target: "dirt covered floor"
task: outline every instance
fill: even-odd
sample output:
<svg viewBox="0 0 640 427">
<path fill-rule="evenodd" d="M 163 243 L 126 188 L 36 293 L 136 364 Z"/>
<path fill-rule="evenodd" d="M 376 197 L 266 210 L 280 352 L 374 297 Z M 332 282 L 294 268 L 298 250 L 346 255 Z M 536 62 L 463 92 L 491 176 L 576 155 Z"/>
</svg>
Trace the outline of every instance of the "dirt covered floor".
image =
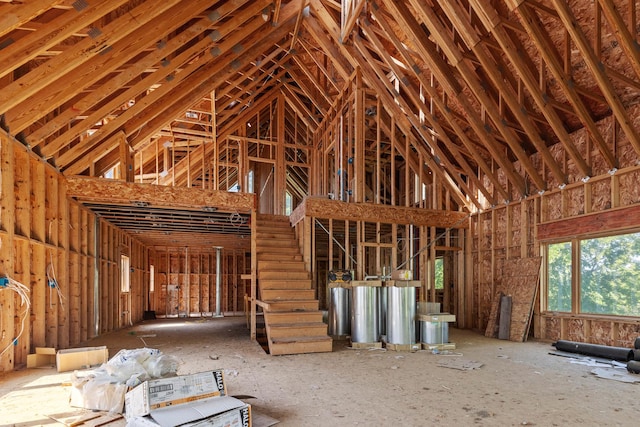
<svg viewBox="0 0 640 427">
<path fill-rule="evenodd" d="M 268 356 L 258 344 L 250 340 L 244 317 L 227 317 L 212 319 L 161 319 L 149 321 L 88 341 L 85 346 L 107 345 L 112 356 L 122 349 L 154 348 L 180 359 L 179 375 L 223 368 L 229 395 L 241 395 L 258 412 L 281 421 L 277 426 L 415 426 L 448 425 L 514 426 L 519 425 L 554 426 L 635 426 L 640 416 L 638 397 L 640 385 L 600 378 L 591 373 L 594 367 L 573 363 L 570 358 L 548 355 L 553 349 L 549 343 L 534 342 L 518 343 L 490 339 L 470 331 L 450 329 L 450 341 L 456 343 L 457 349 L 449 355 L 433 354 L 429 351 L 407 352 L 350 349 L 348 341 L 334 341 L 334 353 L 279 356 Z M 48 415 L 72 411 L 68 401 L 70 373 L 57 373 L 54 367 L 21 370 L 0 376 L 0 425 L 19 426 L 58 425 Z"/>
</svg>

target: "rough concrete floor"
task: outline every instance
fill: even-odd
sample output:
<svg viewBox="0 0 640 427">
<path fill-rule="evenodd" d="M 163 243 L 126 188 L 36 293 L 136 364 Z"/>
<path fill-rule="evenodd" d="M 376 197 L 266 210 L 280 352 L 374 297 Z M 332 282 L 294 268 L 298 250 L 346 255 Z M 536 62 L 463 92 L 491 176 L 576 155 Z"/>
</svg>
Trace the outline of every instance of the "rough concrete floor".
<svg viewBox="0 0 640 427">
<path fill-rule="evenodd" d="M 550 426 L 632 426 L 640 419 L 640 405 L 637 397 L 640 385 L 599 378 L 591 373 L 592 367 L 574 363 L 568 358 L 548 355 L 553 349 L 549 343 L 534 342 L 516 343 L 491 339 L 470 331 L 449 329 L 450 341 L 456 343 L 457 349 L 450 355 L 436 355 L 428 351 L 408 352 L 350 349 L 348 341 L 335 341 L 333 353 L 281 356 L 268 356 L 257 343 L 251 341 L 244 317 L 226 317 L 211 319 L 160 319 L 149 321 L 89 341 L 82 346 L 107 345 L 112 356 L 121 349 L 156 348 L 181 360 L 178 374 L 185 374 L 216 369 L 224 369 L 229 394 L 252 396 L 245 399 L 257 411 L 281 421 L 277 426 L 427 426 L 439 424 L 451 426 L 506 426 L 525 425 Z M 26 369 L 0 375 L 0 424 L 22 426 L 57 425 L 48 415 L 75 410 L 69 406 L 68 373 L 57 373 L 54 368 Z M 482 363 L 481 367 L 471 370 L 458 370 L 441 364 L 457 365 L 471 362 Z"/>
</svg>

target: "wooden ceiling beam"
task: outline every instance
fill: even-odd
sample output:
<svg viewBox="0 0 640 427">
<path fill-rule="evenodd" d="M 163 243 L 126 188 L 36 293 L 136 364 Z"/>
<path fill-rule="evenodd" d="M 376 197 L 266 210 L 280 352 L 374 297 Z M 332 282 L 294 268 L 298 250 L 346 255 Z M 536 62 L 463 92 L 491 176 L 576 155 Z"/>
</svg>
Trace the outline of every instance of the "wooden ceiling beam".
<svg viewBox="0 0 640 427">
<path fill-rule="evenodd" d="M 457 144 L 452 141 L 449 135 L 433 112 L 428 109 L 424 102 L 420 99 L 420 95 L 418 91 L 408 79 L 402 77 L 402 71 L 398 69 L 398 65 L 392 61 L 387 50 L 378 37 L 372 32 L 368 32 L 367 34 L 371 41 L 376 47 L 378 55 L 384 58 L 389 65 L 398 76 L 406 91 L 412 101 L 419 109 L 435 133 L 431 138 L 433 142 L 429 144 L 439 158 L 440 157 L 443 161 L 449 157 L 438 144 L 438 139 L 442 140 L 445 146 L 451 155 L 457 162 L 469 179 L 475 184 L 477 189 L 481 192 L 491 205 L 496 205 L 494 196 L 489 192 L 485 186 L 479 179 L 476 173 L 458 149 Z M 428 140 L 429 138 L 424 132 L 424 125 L 416 129 L 423 134 L 423 139 Z M 497 188 L 506 199 L 510 196 L 503 190 L 501 184 Z M 476 159 L 473 160 L 479 165 L 484 163 L 482 158 Z M 371 26 L 367 19 L 364 23 L 368 28 Z M 396 45 L 397 39 L 391 42 Z M 397 47 L 402 47 L 399 43 Z M 412 68 L 410 63 L 408 68 Z"/>
<path fill-rule="evenodd" d="M 452 177 L 449 172 L 443 168 L 442 164 L 435 160 L 433 153 L 425 149 L 425 145 L 431 147 L 433 143 L 428 136 L 423 135 L 424 130 L 421 124 L 416 122 L 416 116 L 410 112 L 405 101 L 399 96 L 391 96 L 390 93 L 395 93 L 395 87 L 386 88 L 384 84 L 388 85 L 392 83 L 387 79 L 383 70 L 378 67 L 366 47 L 361 43 L 359 38 L 355 40 L 355 47 L 347 46 L 355 51 L 350 55 L 361 64 L 363 73 L 370 85 L 377 89 L 378 95 L 384 100 L 383 104 L 398 126 L 403 129 L 405 135 L 410 135 L 412 126 L 421 135 L 425 144 L 414 144 L 416 151 L 422 154 L 426 164 L 434 173 L 440 177 L 445 185 L 450 191 L 457 203 L 470 211 L 474 211 L 471 203 L 475 204 L 478 209 L 482 207 L 473 193 L 465 183 Z M 406 112 L 401 110 L 396 101 L 400 103 Z"/>
<path fill-rule="evenodd" d="M 609 165 L 617 165 L 617 160 L 608 146 L 576 89 L 575 84 L 571 76 L 566 74 L 560 57 L 548 34 L 540 20 L 534 11 L 525 3 L 518 2 L 517 0 L 507 0 L 507 4 L 512 11 L 516 11 L 523 26 L 538 49 L 538 51 L 569 101 L 575 110 L 576 114 L 591 136 L 592 139 Z"/>
<path fill-rule="evenodd" d="M 511 151 L 516 157 L 539 191 L 546 191 L 546 184 L 528 156 L 515 132 L 504 124 L 502 115 L 494 100 L 490 98 L 482 83 L 472 67 L 463 59 L 460 51 L 454 42 L 446 36 L 447 32 L 438 18 L 434 15 L 432 10 L 428 8 L 418 0 L 409 0 L 416 12 L 435 40 L 437 45 L 445 54 L 451 66 L 458 70 L 460 75 L 468 87 L 481 104 L 499 132 L 503 136 Z M 396 9 L 402 11 L 405 20 L 414 19 L 405 4 L 398 4 Z M 564 182 L 564 176 L 560 170 L 560 181 Z M 526 190 L 520 195 L 525 196 L 530 192 Z M 421 30 L 415 36 L 425 32 Z M 434 56 L 433 51 L 429 56 Z M 413 28 L 417 29 L 414 23 Z"/>
<path fill-rule="evenodd" d="M 625 52 L 637 76 L 640 77 L 640 50 L 638 44 L 635 26 L 633 35 L 629 30 L 620 13 L 616 8 L 613 0 L 599 0 L 599 4 L 606 18 L 616 34 L 622 48 Z"/>
<path fill-rule="evenodd" d="M 162 99 L 173 90 L 177 87 L 183 88 L 183 93 L 189 93 L 191 88 L 199 85 L 209 78 L 213 69 L 221 68 L 227 63 L 212 60 L 213 56 L 206 53 L 197 60 L 191 63 L 180 72 L 174 74 L 171 80 L 167 81 L 138 101 L 132 106 L 106 125 L 62 155 L 58 156 L 59 166 L 64 167 L 95 148 L 103 138 L 122 126 L 127 125 L 127 134 L 129 135 L 160 112 L 162 108 Z M 245 34 L 251 34 L 265 23 L 261 17 L 256 17 L 245 27 L 243 32 L 238 31 L 223 40 L 216 48 L 217 57 L 224 54 L 232 49 L 244 38 Z M 171 120 L 171 116 L 167 120 Z"/>
<path fill-rule="evenodd" d="M 328 98 L 327 90 L 320 84 L 306 67 L 307 66 L 294 55 L 290 55 L 290 60 L 294 62 L 297 68 L 292 67 L 288 69 L 289 73 L 294 79 L 299 87 L 316 107 L 319 111 L 324 112 L 327 110 L 327 106 L 332 105 L 332 100 Z M 299 70 L 315 89 L 313 92 L 308 85 L 294 70 Z"/>
<path fill-rule="evenodd" d="M 151 34 L 152 38 L 149 44 L 155 47 L 152 51 L 91 92 L 76 100 L 72 106 L 68 108 L 29 136 L 28 141 L 33 144 L 40 144 L 45 137 L 62 127 L 66 127 L 76 116 L 80 112 L 84 112 L 100 102 L 100 107 L 89 114 L 90 119 L 78 122 L 55 139 L 48 149 L 44 150 L 46 156 L 56 151 L 90 128 L 97 122 L 130 100 L 134 99 L 174 71 L 179 66 L 200 52 L 199 47 L 203 50 L 214 42 L 210 37 L 205 38 L 176 57 L 172 57 L 175 51 L 182 48 L 198 35 L 206 31 L 215 21 L 205 18 L 197 21 L 192 25 L 174 37 L 169 40 L 155 43 L 156 38 L 162 33 L 154 30 Z M 125 92 L 121 92 L 104 103 L 105 94 L 116 94 L 121 89 L 126 87 L 129 82 L 133 83 Z M 157 64 L 156 71 L 142 78 L 142 73 L 147 72 L 148 68 Z M 219 13 L 220 17 L 229 12 L 224 10 Z M 174 20 L 179 22 L 180 14 L 174 16 Z M 202 3 L 203 8 L 207 3 Z"/>
<path fill-rule="evenodd" d="M 455 73 L 447 67 L 438 55 L 431 55 L 430 52 L 436 52 L 435 45 L 417 42 L 416 46 L 423 60 L 428 59 L 431 67 L 431 73 L 438 76 L 438 80 L 457 100 L 463 108 L 467 122 L 478 136 L 495 161 L 499 164 L 505 175 L 522 196 L 526 194 L 524 179 L 518 174 L 513 165 L 506 157 L 501 146 L 494 133 L 489 130 L 477 112 L 462 92 L 462 88 L 455 78 Z M 419 37 L 420 28 L 415 20 L 409 20 L 407 16 L 402 14 L 403 10 L 396 10 L 398 15 L 397 22 L 404 26 L 414 38 Z M 431 89 L 432 85 L 427 81 L 423 81 L 423 89 L 430 92 L 431 100 L 439 107 L 442 112 L 446 112 L 450 110 L 439 95 Z M 475 149 L 463 130 L 458 135 L 473 153 Z M 482 165 L 479 161 L 482 157 L 475 157 L 483 172 L 489 171 L 488 177 L 493 176 L 493 171 L 486 165 Z M 414 64 L 413 69 L 420 79 L 424 79 L 421 70 Z M 460 126 L 455 120 L 450 120 L 450 124 L 455 128 Z M 504 194 L 501 184 L 495 187 Z M 510 200 L 511 196 L 507 196 L 505 200 Z M 408 57 L 403 48 L 403 54 Z"/>
<path fill-rule="evenodd" d="M 250 93 L 259 84 L 265 82 L 263 77 L 256 78 L 248 85 L 243 84 L 248 77 L 245 75 L 241 75 L 238 79 L 230 81 L 230 83 L 225 85 L 224 89 L 216 91 L 216 100 L 218 101 L 227 96 L 229 96 L 228 100 L 224 102 L 218 102 L 216 105 L 218 111 L 222 111 L 229 107 L 231 103 L 235 101 L 238 103 L 239 99 L 236 95 L 230 96 L 229 92 L 235 88 L 242 88 L 241 92 Z M 257 72 L 261 72 L 263 76 L 271 76 L 289 59 L 284 55 L 270 67 L 268 69 L 264 69 L 262 60 L 260 66 L 254 64 L 252 70 L 254 76 Z M 281 48 L 275 48 L 268 56 L 266 62 L 270 62 L 285 51 Z M 280 71 L 275 79 L 279 79 L 283 73 Z"/>
<path fill-rule="evenodd" d="M 290 85 L 284 85 L 281 87 L 281 91 L 286 101 L 289 105 L 298 115 L 301 120 L 309 127 L 315 130 L 319 125 L 318 119 L 315 114 L 311 112 L 290 89 Z"/>
<path fill-rule="evenodd" d="M 378 73 L 379 81 L 386 86 L 386 90 L 391 94 L 395 93 L 394 101 L 400 103 L 401 107 L 405 110 L 409 120 L 421 136 L 429 150 L 422 150 L 423 154 L 428 153 L 428 158 L 436 165 L 430 169 L 443 169 L 443 173 L 452 176 L 455 185 L 459 188 L 481 209 L 481 205 L 471 190 L 458 174 L 452 175 L 452 171 L 444 168 L 443 163 L 448 157 L 438 143 L 438 139 L 444 141 L 447 148 L 455 146 L 446 133 L 429 111 L 422 110 L 423 114 L 436 134 L 435 136 L 430 136 L 425 133 L 425 125 L 417 122 L 415 114 L 411 113 L 411 109 L 407 103 L 395 90 L 390 81 L 380 74 L 382 70 L 374 66 L 374 70 Z M 416 107 L 420 109 L 420 105 L 424 105 L 416 91 L 391 59 L 388 53 L 376 35 L 371 32 L 367 35 L 376 48 L 378 55 L 386 61 L 405 88 L 405 93 L 409 96 Z M 494 198 L 477 178 L 476 174 L 463 157 L 454 150 L 450 151 L 471 180 L 489 201 L 492 205 L 495 204 Z M 371 56 L 361 42 L 358 35 L 354 43 L 365 59 L 369 60 Z M 402 114 L 397 109 L 394 114 Z M 419 174 L 419 168 L 413 168 Z M 405 152 L 405 158 L 409 159 L 412 157 L 407 157 Z M 435 157 L 440 158 L 438 162 Z"/>
<path fill-rule="evenodd" d="M 139 27 L 151 21 L 155 18 L 180 2 L 180 0 L 167 0 L 157 4 L 149 2 L 143 3 L 101 28 L 96 27 L 93 31 L 97 36 L 83 39 L 63 54 L 50 59 L 44 64 L 4 87 L 0 95 L 0 113 L 5 113 L 27 99 L 38 94 L 41 90 L 80 66 L 90 59 L 101 53 L 108 53 L 109 46 L 113 46 L 117 42 L 127 37 Z"/>
<path fill-rule="evenodd" d="M 614 114 L 621 128 L 627 136 L 632 145 L 637 153 L 640 154 L 640 136 L 634 126 L 611 81 L 605 73 L 601 62 L 597 56 L 584 33 L 577 22 L 575 17 L 567 4 L 564 0 L 551 0 L 565 27 L 577 47 L 580 51 L 585 62 L 597 82 Z"/>
<path fill-rule="evenodd" d="M 212 0 L 198 0 L 191 3 L 194 9 L 176 6 L 155 17 L 155 19 L 143 24 L 124 39 L 117 41 L 106 49 L 105 53 L 94 56 L 85 62 L 79 67 L 67 73 L 47 86 L 38 91 L 37 95 L 32 96 L 26 101 L 13 108 L 4 115 L 13 132 L 19 132 L 26 128 L 33 122 L 38 120 L 57 107 L 74 98 L 80 89 L 86 89 L 120 67 L 141 53 L 149 46 L 153 46 L 159 38 L 163 37 L 188 21 L 195 10 L 200 10 L 208 7 Z"/>
<path fill-rule="evenodd" d="M 506 69 L 499 70 L 476 31 L 471 24 L 469 14 L 455 1 L 441 3 L 442 11 L 451 21 L 462 39 L 467 46 L 476 56 L 495 87 L 499 90 L 501 98 L 505 101 L 510 111 L 518 121 L 522 129 L 534 146 L 548 168 L 561 185 L 567 183 L 567 175 L 552 155 L 545 142 L 540 135 L 540 131 L 533 122 L 530 116 L 525 112 L 516 92 L 511 84 L 504 84 Z M 590 176 L 587 164 L 574 146 L 570 144 L 573 150 L 566 149 L 570 156 L 585 175 Z M 571 142 L 567 134 L 567 139 L 561 142 Z M 454 40 L 446 40 L 453 46 Z M 432 19 L 436 17 L 431 15 Z"/>
<path fill-rule="evenodd" d="M 318 21 L 314 19 L 306 19 L 303 24 L 309 33 L 331 60 L 334 66 L 344 81 L 348 81 L 353 71 L 353 64 L 348 62 L 348 54 L 345 56 L 342 46 L 334 44 Z M 320 0 L 312 0 L 311 3 L 317 14 L 319 10 L 322 13 L 327 12 L 319 1 Z"/>
<path fill-rule="evenodd" d="M 339 92 L 341 89 L 338 85 L 336 80 L 334 75 L 333 77 L 321 62 L 320 62 L 309 48 L 306 41 L 299 39 L 299 44 L 307 55 L 309 56 L 316 66 L 318 70 L 322 72 L 328 82 Z M 326 56 L 323 52 L 323 55 L 326 59 Z"/>
<path fill-rule="evenodd" d="M 261 90 L 257 90 L 250 96 L 245 98 L 231 109 L 230 111 L 225 111 L 221 118 L 219 116 L 218 122 L 219 126 L 225 126 L 228 117 L 232 119 L 245 109 L 250 108 L 252 104 L 256 97 L 260 97 L 264 96 L 264 90 L 262 87 Z M 270 88 L 268 92 L 272 92 L 275 88 L 279 88 L 285 84 L 281 82 L 281 75 L 278 75 L 278 78 L 273 80 L 274 87 Z M 280 72 L 284 76 L 284 70 Z"/>
<path fill-rule="evenodd" d="M 56 18 L 40 26 L 34 31 L 1 50 L 3 59 L 0 65 L 0 78 L 8 74 L 8 73 L 38 56 L 43 54 L 63 41 L 84 29 L 104 15 L 108 14 L 129 0 L 95 0 L 84 9 L 78 10 L 69 10 Z"/>
<path fill-rule="evenodd" d="M 103 103 L 82 120 L 73 125 L 44 146 L 41 150 L 45 156 L 51 156 L 88 130 L 101 120 L 129 101 L 138 98 L 152 87 L 168 77 L 187 62 L 214 43 L 207 37 L 168 61 L 163 62 L 164 66 L 160 66 L 156 71 L 139 80 L 125 91 Z M 37 131 L 27 140 L 36 142 L 48 132 L 52 132 L 65 125 L 65 120 L 71 120 L 78 112 L 74 110 L 85 111 L 102 101 L 105 93 L 113 93 L 116 89 L 118 84 L 135 78 L 141 70 L 151 63 L 155 63 L 167 57 L 204 31 L 208 28 L 210 23 L 208 19 L 198 21 L 186 30 L 162 45 L 155 51 L 143 58 L 139 62 L 107 82 L 97 90 L 87 95 L 59 116 L 46 125 L 47 129 Z"/>
<path fill-rule="evenodd" d="M 552 105 L 548 103 L 548 98 L 539 90 L 537 77 L 534 73 L 530 65 L 526 63 L 522 56 L 524 49 L 517 39 L 512 38 L 503 26 L 504 20 L 491 5 L 475 0 L 471 0 L 470 4 L 486 28 L 496 39 L 503 52 L 514 66 L 527 89 L 556 135 L 576 165 L 585 176 L 591 176 L 591 169 L 577 149 L 566 129 L 562 120 L 558 115 Z"/>
<path fill-rule="evenodd" d="M 0 36 L 7 34 L 13 30 L 18 28 L 50 9 L 62 3 L 68 3 L 68 0 L 35 0 L 26 2 L 13 2 L 3 5 L 0 9 Z"/>
<path fill-rule="evenodd" d="M 243 41 L 244 50 L 238 58 L 234 52 L 226 53 L 224 57 L 210 62 L 193 73 L 178 85 L 170 85 L 171 89 L 160 95 L 157 100 L 164 99 L 164 103 L 149 102 L 146 106 L 133 113 L 131 117 L 127 119 L 125 132 L 129 137 L 135 133 L 134 139 L 130 143 L 134 150 L 138 148 L 151 136 L 167 125 L 174 117 L 211 91 L 211 87 L 235 74 L 240 63 L 249 58 L 248 63 L 261 53 L 265 46 L 271 46 L 287 35 L 293 20 L 292 9 L 299 5 L 299 0 L 290 2 L 282 11 L 282 24 L 277 28 L 270 27 L 271 30 L 265 38 L 264 32 L 253 30 L 245 32 L 250 35 L 248 39 Z M 65 173 L 76 174 L 82 172 L 87 166 L 76 162 L 81 157 L 86 161 L 94 162 L 114 148 L 103 141 L 93 141 L 89 149 L 86 147 L 70 156 L 71 161 L 67 164 L 76 163 L 66 168 Z M 160 92 L 162 88 L 154 90 L 150 95 Z M 124 114 L 134 109 L 136 105 L 128 110 Z M 236 45 L 235 40 L 232 45 Z"/>
</svg>

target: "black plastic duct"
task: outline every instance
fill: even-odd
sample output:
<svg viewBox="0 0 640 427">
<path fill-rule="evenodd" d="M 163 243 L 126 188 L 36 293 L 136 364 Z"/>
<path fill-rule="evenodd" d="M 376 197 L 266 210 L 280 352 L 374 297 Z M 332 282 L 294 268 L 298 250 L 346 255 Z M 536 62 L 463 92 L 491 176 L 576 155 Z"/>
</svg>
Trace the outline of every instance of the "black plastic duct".
<svg viewBox="0 0 640 427">
<path fill-rule="evenodd" d="M 627 370 L 632 373 L 639 374 L 640 374 L 640 361 L 629 361 L 627 364 Z"/>
<path fill-rule="evenodd" d="M 634 355 L 632 350 L 628 348 L 617 347 L 613 347 L 601 345 L 586 343 L 575 342 L 563 340 L 559 340 L 553 344 L 557 350 L 562 351 L 609 359 L 614 360 L 627 362 L 633 359 Z"/>
<path fill-rule="evenodd" d="M 640 361 L 640 349 L 634 349 L 633 352 L 633 356 L 632 360 L 636 361 Z"/>
<path fill-rule="evenodd" d="M 640 337 L 639 337 L 635 339 L 634 344 L 634 348 L 636 349 L 640 349 Z"/>
</svg>

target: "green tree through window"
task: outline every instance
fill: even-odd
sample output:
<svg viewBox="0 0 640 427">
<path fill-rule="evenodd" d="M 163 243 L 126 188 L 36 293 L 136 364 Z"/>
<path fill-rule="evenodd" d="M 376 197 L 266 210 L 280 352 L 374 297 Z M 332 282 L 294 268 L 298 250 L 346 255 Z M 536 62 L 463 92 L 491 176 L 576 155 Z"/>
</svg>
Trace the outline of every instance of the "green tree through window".
<svg viewBox="0 0 640 427">
<path fill-rule="evenodd" d="M 631 316 L 640 316 L 640 233 L 628 234 L 578 240 L 571 242 L 549 244 L 547 254 L 547 311 L 572 312 L 572 301 L 580 301 L 578 313 Z M 572 259 L 579 259 L 579 280 L 578 286 L 572 286 L 578 279 L 572 276 Z M 573 289 L 578 289 L 578 295 L 574 294 Z"/>
<path fill-rule="evenodd" d="M 583 240 L 580 241 L 581 301 L 581 311 L 586 313 L 630 315 L 637 316 L 640 310 L 640 233 Z"/>
<path fill-rule="evenodd" d="M 571 312 L 572 304 L 572 300 L 571 247 L 571 242 L 565 242 L 561 243 L 548 245 L 548 292 L 547 297 L 549 311 Z"/>
</svg>

